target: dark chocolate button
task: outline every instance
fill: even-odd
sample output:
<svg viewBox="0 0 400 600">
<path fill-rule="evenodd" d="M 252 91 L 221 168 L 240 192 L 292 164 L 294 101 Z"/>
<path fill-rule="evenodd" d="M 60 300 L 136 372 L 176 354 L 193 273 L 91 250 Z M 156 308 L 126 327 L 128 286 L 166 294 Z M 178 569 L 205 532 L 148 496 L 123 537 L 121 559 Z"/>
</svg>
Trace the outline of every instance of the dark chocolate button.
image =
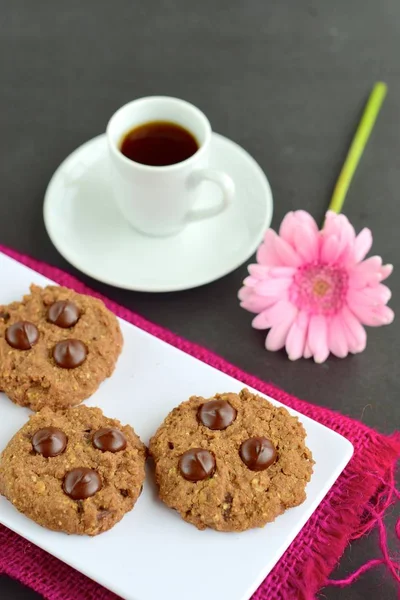
<svg viewBox="0 0 400 600">
<path fill-rule="evenodd" d="M 93 443 L 94 447 L 104 452 L 108 451 L 113 453 L 121 451 L 125 449 L 127 445 L 126 439 L 123 433 L 117 429 L 113 428 L 102 428 L 95 432 L 93 436 Z"/>
<path fill-rule="evenodd" d="M 74 339 L 67 339 L 56 344 L 53 349 L 53 357 L 57 365 L 62 368 L 69 369 L 75 368 L 83 364 L 87 356 L 87 347 L 82 341 Z"/>
<path fill-rule="evenodd" d="M 32 438 L 32 446 L 36 453 L 40 454 L 46 458 L 55 457 L 63 453 L 67 445 L 67 436 L 63 431 L 53 427 L 48 427 L 36 431 Z"/>
<path fill-rule="evenodd" d="M 63 487 L 65 493 L 74 500 L 84 500 L 96 494 L 102 487 L 101 479 L 97 471 L 87 468 L 82 467 L 80 468 L 76 468 L 70 471 L 65 475 Z"/>
<path fill-rule="evenodd" d="M 181 455 L 179 462 L 179 468 L 183 477 L 188 480 L 194 482 L 206 479 L 212 476 L 215 470 L 216 464 L 213 454 L 206 450 L 201 448 L 192 448 Z"/>
<path fill-rule="evenodd" d="M 277 452 L 270 440 L 264 437 L 254 437 L 246 440 L 241 444 L 240 451 L 240 456 L 242 460 L 251 471 L 261 471 L 266 469 L 274 463 L 277 457 Z"/>
<path fill-rule="evenodd" d="M 0 320 L 4 321 L 2 322 L 7 322 L 9 320 L 10 316 L 10 314 L 9 313 L 4 311 L 0 311 Z"/>
<path fill-rule="evenodd" d="M 226 400 L 212 400 L 200 406 L 198 412 L 198 418 L 203 425 L 212 430 L 223 430 L 233 423 L 237 416 L 237 412 Z"/>
<path fill-rule="evenodd" d="M 61 328 L 69 328 L 74 326 L 78 322 L 80 315 L 80 311 L 76 304 L 72 302 L 68 301 L 57 301 L 51 305 L 48 311 L 47 320 L 51 323 L 56 325 Z"/>
<path fill-rule="evenodd" d="M 38 342 L 39 336 L 39 332 L 37 328 L 33 323 L 26 321 L 19 321 L 7 328 L 5 335 L 6 340 L 11 347 L 20 350 L 29 350 Z"/>
</svg>

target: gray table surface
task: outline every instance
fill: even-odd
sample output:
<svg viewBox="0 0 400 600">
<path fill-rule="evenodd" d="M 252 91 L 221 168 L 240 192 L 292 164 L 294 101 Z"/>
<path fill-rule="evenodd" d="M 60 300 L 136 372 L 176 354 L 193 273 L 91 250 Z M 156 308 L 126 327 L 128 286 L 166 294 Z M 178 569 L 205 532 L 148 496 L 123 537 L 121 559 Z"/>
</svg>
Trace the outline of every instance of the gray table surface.
<svg viewBox="0 0 400 600">
<path fill-rule="evenodd" d="M 254 0 L 182 0 L 135 2 L 124 0 L 71 0 L 64 2 L 0 1 L 0 242 L 77 274 L 54 249 L 43 227 L 42 204 L 46 184 L 58 164 L 77 146 L 103 131 L 110 115 L 124 103 L 136 97 L 154 94 L 174 95 L 192 101 L 207 113 L 215 130 L 240 143 L 256 158 L 270 179 L 275 201 L 274 227 L 288 210 L 302 207 L 321 220 L 354 129 L 373 81 L 383 79 L 390 85 L 388 98 L 350 191 L 345 211 L 357 229 L 370 224 L 374 233 L 374 252 L 382 255 L 387 262 L 396 263 L 399 248 L 400 64 L 399 60 L 400 4 L 397 0 L 276 1 Z M 389 434 L 399 425 L 400 378 L 397 364 L 400 334 L 399 319 L 391 327 L 370 330 L 367 350 L 361 355 L 316 366 L 310 361 L 290 363 L 282 353 L 267 353 L 263 348 L 263 335 L 250 328 L 251 315 L 240 309 L 235 296 L 247 271 L 245 265 L 218 282 L 193 291 L 164 295 L 149 295 L 117 290 L 79 275 L 94 288 L 152 320 L 211 349 L 260 378 L 271 380 L 298 396 L 345 413 Z M 353 600 L 376 597 L 395 598 L 396 590 L 385 569 L 375 568 L 349 589 L 326 588 L 319 598 Z M 376 535 L 372 534 L 348 548 L 334 577 L 342 577 L 371 557 L 379 555 Z M 0 577 L 1 600 L 33 600 L 39 596 L 5 577 Z M 391 305 L 398 308 L 400 278 L 398 269 L 389 281 L 394 295 Z M 395 517 L 393 511 L 387 523 L 393 528 Z"/>
</svg>

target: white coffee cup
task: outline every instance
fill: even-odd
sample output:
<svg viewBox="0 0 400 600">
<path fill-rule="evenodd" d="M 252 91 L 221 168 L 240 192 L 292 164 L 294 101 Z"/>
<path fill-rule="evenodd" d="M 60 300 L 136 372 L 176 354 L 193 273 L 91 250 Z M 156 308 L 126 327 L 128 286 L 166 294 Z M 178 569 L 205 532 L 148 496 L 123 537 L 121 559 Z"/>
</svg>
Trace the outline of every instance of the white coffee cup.
<svg viewBox="0 0 400 600">
<path fill-rule="evenodd" d="M 227 208 L 234 198 L 234 183 L 230 176 L 223 172 L 208 167 L 212 131 L 209 121 L 200 110 L 188 102 L 172 97 L 155 96 L 137 99 L 121 107 L 111 118 L 107 127 L 107 136 L 111 159 L 112 187 L 114 198 L 123 215 L 135 229 L 152 236 L 166 236 L 176 234 L 189 223 L 217 215 Z M 193 134 L 199 145 L 199 149 L 189 158 L 181 162 L 166 166 L 151 166 L 135 162 L 124 156 L 120 150 L 120 145 L 124 135 L 133 128 L 151 121 L 167 121 L 180 125 Z M 210 181 L 218 185 L 222 192 L 220 200 L 213 207 L 202 209 L 194 206 L 201 193 L 201 184 L 205 181 Z"/>
</svg>

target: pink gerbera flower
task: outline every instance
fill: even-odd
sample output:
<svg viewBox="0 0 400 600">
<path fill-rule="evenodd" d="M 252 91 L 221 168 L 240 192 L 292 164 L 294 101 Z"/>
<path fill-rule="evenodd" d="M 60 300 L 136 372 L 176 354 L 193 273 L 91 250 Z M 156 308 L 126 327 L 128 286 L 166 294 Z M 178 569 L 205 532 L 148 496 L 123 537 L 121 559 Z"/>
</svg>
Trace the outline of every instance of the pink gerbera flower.
<svg viewBox="0 0 400 600">
<path fill-rule="evenodd" d="M 290 360 L 313 357 L 316 362 L 320 363 L 326 360 L 330 352 L 339 357 L 363 351 L 366 345 L 366 332 L 363 325 L 378 326 L 391 323 L 394 317 L 393 311 L 386 305 L 391 296 L 390 288 L 380 283 L 392 273 L 393 265 L 383 265 L 380 257 L 374 256 L 364 260 L 372 245 L 372 233 L 367 227 L 356 236 L 353 227 L 344 215 L 328 211 L 323 229 L 319 231 L 316 222 L 307 212 L 301 210 L 287 214 L 282 222 L 278 236 L 271 228 L 267 231 L 257 254 L 258 264 L 248 265 L 249 274 L 238 294 L 243 308 L 258 314 L 252 322 L 255 329 L 270 329 L 266 339 L 266 349 L 275 351 L 285 347 Z"/>
</svg>

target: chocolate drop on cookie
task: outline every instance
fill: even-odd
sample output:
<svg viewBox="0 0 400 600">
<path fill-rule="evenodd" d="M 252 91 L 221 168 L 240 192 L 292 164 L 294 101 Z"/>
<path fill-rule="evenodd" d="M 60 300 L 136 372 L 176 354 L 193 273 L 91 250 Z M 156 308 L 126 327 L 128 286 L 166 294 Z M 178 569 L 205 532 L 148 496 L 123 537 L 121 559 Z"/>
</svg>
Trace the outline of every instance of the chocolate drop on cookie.
<svg viewBox="0 0 400 600">
<path fill-rule="evenodd" d="M 10 314 L 6 312 L 2 311 L 0 311 L 0 320 L 4 320 L 2 321 L 7 322 L 9 320 L 10 316 Z"/>
<path fill-rule="evenodd" d="M 63 486 L 64 491 L 68 496 L 74 500 L 84 500 L 96 494 L 102 487 L 101 479 L 97 471 L 87 468 L 82 467 L 80 468 L 76 468 L 68 472 L 65 476 Z"/>
<path fill-rule="evenodd" d="M 216 464 L 215 459 L 212 453 L 202 448 L 192 448 L 181 455 L 179 462 L 179 468 L 182 475 L 185 479 L 194 482 L 204 480 L 212 476 L 215 470 Z"/>
<path fill-rule="evenodd" d="M 102 428 L 95 432 L 93 436 L 93 443 L 94 447 L 104 452 L 108 451 L 113 453 L 121 451 L 125 449 L 127 445 L 126 439 L 123 433 L 117 429 L 113 428 Z"/>
<path fill-rule="evenodd" d="M 240 451 L 240 456 L 242 460 L 249 469 L 253 471 L 261 471 L 266 469 L 274 463 L 277 457 L 277 452 L 270 440 L 264 437 L 254 437 L 246 440 L 241 444 Z"/>
<path fill-rule="evenodd" d="M 46 458 L 55 457 L 63 453 L 67 445 L 67 437 L 64 432 L 54 427 L 46 427 L 35 432 L 32 438 L 32 446 L 36 453 L 41 455 Z"/>
<path fill-rule="evenodd" d="M 80 315 L 80 311 L 76 304 L 72 302 L 68 301 L 58 301 L 53 303 L 48 310 L 47 316 L 47 320 L 51 323 L 56 325 L 61 328 L 69 328 L 74 326 L 78 322 Z"/>
<path fill-rule="evenodd" d="M 198 418 L 203 425 L 212 430 L 223 430 L 233 423 L 237 416 L 237 412 L 226 400 L 212 400 L 201 405 L 198 410 Z"/>
<path fill-rule="evenodd" d="M 56 344 L 53 349 L 53 357 L 57 365 L 62 368 L 69 369 L 73 369 L 83 364 L 87 356 L 87 347 L 82 341 L 74 339 L 67 339 Z"/>
<path fill-rule="evenodd" d="M 32 323 L 28 321 L 19 321 L 7 328 L 5 335 L 6 340 L 11 347 L 20 350 L 29 350 L 38 342 L 39 336 L 39 332 L 36 326 Z"/>
</svg>

